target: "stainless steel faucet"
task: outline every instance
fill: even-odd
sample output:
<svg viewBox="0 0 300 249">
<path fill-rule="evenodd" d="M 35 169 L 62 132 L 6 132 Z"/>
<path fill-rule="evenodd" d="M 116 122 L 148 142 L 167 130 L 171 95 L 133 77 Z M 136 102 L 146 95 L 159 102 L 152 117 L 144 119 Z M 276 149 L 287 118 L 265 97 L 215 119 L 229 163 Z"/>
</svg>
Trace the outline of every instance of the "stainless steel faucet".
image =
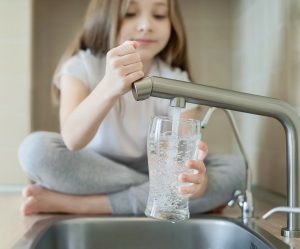
<svg viewBox="0 0 300 249">
<path fill-rule="evenodd" d="M 136 100 L 144 100 L 151 96 L 173 100 L 175 98 L 179 97 L 187 102 L 192 103 L 222 108 L 236 111 L 264 116 L 272 117 L 278 120 L 284 128 L 286 136 L 287 156 L 287 183 L 288 181 L 287 196 L 288 206 L 291 208 L 300 207 L 300 163 L 299 159 L 300 153 L 300 118 L 296 111 L 291 106 L 285 102 L 277 99 L 229 90 L 215 87 L 169 79 L 157 77 L 149 77 L 133 83 L 133 94 Z M 300 237 L 300 214 L 289 212 L 287 216 L 287 227 L 281 230 L 282 236 L 289 237 Z M 178 101 L 172 101 L 175 106 Z"/>
</svg>

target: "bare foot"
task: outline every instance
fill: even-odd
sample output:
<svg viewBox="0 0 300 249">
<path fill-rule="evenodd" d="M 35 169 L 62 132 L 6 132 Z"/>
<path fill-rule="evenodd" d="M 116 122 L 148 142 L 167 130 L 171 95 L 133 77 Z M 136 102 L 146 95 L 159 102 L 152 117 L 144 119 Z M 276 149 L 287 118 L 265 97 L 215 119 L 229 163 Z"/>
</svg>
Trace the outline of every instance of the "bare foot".
<svg viewBox="0 0 300 249">
<path fill-rule="evenodd" d="M 24 188 L 22 192 L 22 196 L 26 198 L 33 195 L 34 193 L 38 188 L 38 186 L 36 185 L 28 185 L 28 186 Z"/>
<path fill-rule="evenodd" d="M 92 195 L 82 196 L 65 194 L 49 190 L 37 185 L 29 185 L 23 190 L 22 195 L 26 198 L 21 208 L 22 214 L 26 216 L 39 213 L 59 213 L 82 214 L 111 214 L 111 210 L 108 199 L 106 195 Z"/>
</svg>

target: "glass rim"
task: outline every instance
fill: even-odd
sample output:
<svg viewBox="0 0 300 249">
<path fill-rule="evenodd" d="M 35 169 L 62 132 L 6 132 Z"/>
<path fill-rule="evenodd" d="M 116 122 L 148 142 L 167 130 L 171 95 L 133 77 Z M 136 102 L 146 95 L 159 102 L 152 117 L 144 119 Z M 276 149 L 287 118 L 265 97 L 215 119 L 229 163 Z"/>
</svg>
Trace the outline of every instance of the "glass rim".
<svg viewBox="0 0 300 249">
<path fill-rule="evenodd" d="M 164 121 L 166 121 L 173 122 L 173 121 L 169 116 L 161 115 L 155 115 L 151 117 L 151 120 L 154 120 L 155 118 L 160 119 Z M 181 118 L 178 120 L 181 120 L 185 122 L 192 122 L 196 123 L 194 122 L 201 124 L 202 121 L 198 119 L 192 118 L 179 117 Z"/>
</svg>

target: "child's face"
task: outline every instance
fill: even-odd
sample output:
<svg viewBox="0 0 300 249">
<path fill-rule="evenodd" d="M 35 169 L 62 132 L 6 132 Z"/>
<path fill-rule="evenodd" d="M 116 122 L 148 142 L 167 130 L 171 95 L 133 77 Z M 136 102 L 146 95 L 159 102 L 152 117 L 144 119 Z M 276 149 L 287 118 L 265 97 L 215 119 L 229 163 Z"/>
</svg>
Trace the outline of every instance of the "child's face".
<svg viewBox="0 0 300 249">
<path fill-rule="evenodd" d="M 131 0 L 129 4 L 124 18 L 121 25 L 118 37 L 118 43 L 121 44 L 127 40 L 133 40 L 138 42 L 138 52 L 140 53 L 142 61 L 148 61 L 153 59 L 158 53 L 162 51 L 168 42 L 170 37 L 171 30 L 171 26 L 169 17 L 168 0 Z"/>
</svg>

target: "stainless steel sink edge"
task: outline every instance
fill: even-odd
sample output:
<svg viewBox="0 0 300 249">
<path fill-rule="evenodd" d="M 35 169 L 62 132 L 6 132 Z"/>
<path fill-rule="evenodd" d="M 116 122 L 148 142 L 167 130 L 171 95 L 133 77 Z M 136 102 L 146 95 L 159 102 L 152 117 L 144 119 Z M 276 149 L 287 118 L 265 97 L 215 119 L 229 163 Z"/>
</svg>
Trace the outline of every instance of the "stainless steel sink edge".
<svg viewBox="0 0 300 249">
<path fill-rule="evenodd" d="M 42 237 L 46 234 L 48 230 L 54 226 L 56 226 L 70 222 L 73 224 L 84 222 L 89 223 L 97 223 L 102 222 L 106 223 L 127 222 L 144 222 L 148 223 L 163 222 L 158 220 L 154 220 L 144 217 L 134 217 L 130 216 L 126 217 L 122 216 L 118 217 L 96 216 L 67 216 L 54 216 L 40 220 L 33 225 L 26 233 L 16 244 L 12 249 L 35 249 Z M 279 239 L 272 235 L 268 232 L 258 226 L 252 221 L 245 225 L 238 219 L 216 216 L 198 215 L 200 216 L 193 216 L 190 220 L 186 222 L 181 222 L 184 224 L 192 223 L 196 224 L 202 222 L 214 220 L 220 223 L 232 223 L 242 228 L 262 241 L 267 244 L 272 248 L 289 249 L 291 247 Z M 248 249 L 260 249 L 256 245 L 251 243 L 251 247 Z"/>
</svg>

